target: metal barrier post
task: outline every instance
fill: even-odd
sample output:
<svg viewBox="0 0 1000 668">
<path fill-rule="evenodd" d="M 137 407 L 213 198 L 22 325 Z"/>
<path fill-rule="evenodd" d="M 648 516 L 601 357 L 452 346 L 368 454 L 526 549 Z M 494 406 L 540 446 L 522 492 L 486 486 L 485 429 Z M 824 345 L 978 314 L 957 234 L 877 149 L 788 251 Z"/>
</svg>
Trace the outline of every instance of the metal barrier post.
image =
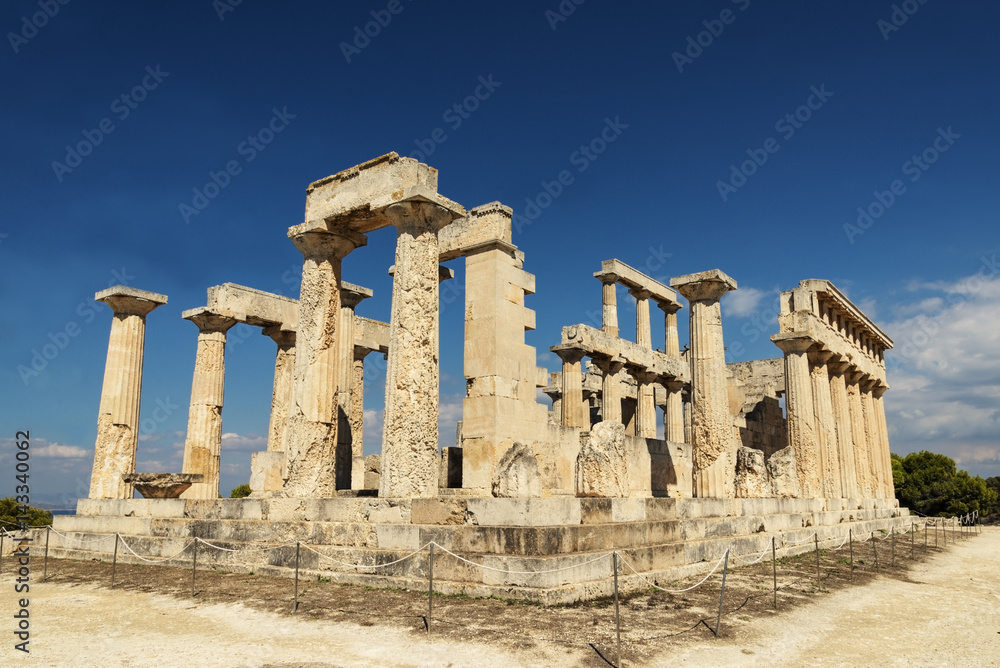
<svg viewBox="0 0 1000 668">
<path fill-rule="evenodd" d="M 617 654 L 616 665 L 621 668 L 621 637 L 620 620 L 619 601 L 618 578 L 618 564 L 617 551 L 612 553 L 613 560 L 614 578 L 615 616 L 616 620 L 617 642 Z"/>
<path fill-rule="evenodd" d="M 293 614 L 297 613 L 298 599 L 299 568 L 300 558 L 300 542 L 297 541 L 296 545 L 294 589 L 293 610 Z"/>
<path fill-rule="evenodd" d="M 3 542 L 5 537 L 5 533 L 0 533 L 0 572 L 2 572 L 3 549 Z"/>
<path fill-rule="evenodd" d="M 873 546 L 874 558 L 875 568 L 877 574 L 878 568 L 877 542 L 877 538 L 874 536 L 874 532 L 872 532 L 871 538 Z"/>
<path fill-rule="evenodd" d="M 49 525 L 45 528 L 47 528 L 45 548 L 43 566 L 43 581 L 47 580 L 47 565 L 49 546 L 49 539 L 51 532 L 51 526 Z"/>
<path fill-rule="evenodd" d="M 814 532 L 815 555 L 816 557 L 816 571 L 817 583 L 820 578 L 820 565 L 818 545 L 818 532 Z"/>
<path fill-rule="evenodd" d="M 433 592 L 433 572 L 434 550 L 434 542 L 430 543 L 429 564 L 429 577 L 428 600 L 428 610 L 427 629 L 428 635 L 431 631 L 433 602 L 432 594 Z"/>
<path fill-rule="evenodd" d="M 717 623 L 714 635 L 718 637 L 721 620 L 721 612 L 723 603 L 728 564 L 729 548 L 727 548 L 724 557 L 724 568 L 720 596 L 719 606 L 717 616 Z"/>
<path fill-rule="evenodd" d="M 852 530 L 853 529 L 849 528 L 849 540 L 850 562 L 850 576 L 853 580 L 854 563 L 853 552 L 853 539 Z"/>
<path fill-rule="evenodd" d="M 113 559 L 113 565 L 111 579 L 111 588 L 114 589 L 116 572 L 117 557 L 119 537 L 119 533 L 115 533 L 115 541 Z"/>
<path fill-rule="evenodd" d="M 891 550 L 891 567 L 895 567 L 895 539 L 894 526 L 890 526 Z"/>
<path fill-rule="evenodd" d="M 773 580 L 773 600 L 774 608 L 777 609 L 777 601 L 776 594 L 777 590 L 776 577 L 776 555 L 775 538 L 776 537 L 772 536 L 772 558 Z"/>
<path fill-rule="evenodd" d="M 915 525 L 911 520 L 911 530 L 910 534 L 911 538 L 911 562 L 914 558 L 914 539 Z"/>
<path fill-rule="evenodd" d="M 193 558 L 192 567 L 192 597 L 196 596 L 195 595 L 196 570 L 198 547 L 198 539 L 195 537 L 194 542 Z"/>
</svg>

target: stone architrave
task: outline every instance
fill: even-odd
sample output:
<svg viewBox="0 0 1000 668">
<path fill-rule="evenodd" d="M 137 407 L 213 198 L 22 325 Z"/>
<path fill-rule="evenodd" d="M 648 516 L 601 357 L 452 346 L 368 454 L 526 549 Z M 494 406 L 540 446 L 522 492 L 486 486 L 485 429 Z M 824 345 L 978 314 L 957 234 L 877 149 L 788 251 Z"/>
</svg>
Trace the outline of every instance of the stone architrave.
<svg viewBox="0 0 1000 668">
<path fill-rule="evenodd" d="M 217 499 L 219 494 L 219 479 L 222 438 L 222 414 L 224 393 L 226 332 L 238 322 L 230 313 L 216 313 L 203 308 L 183 312 L 182 316 L 196 325 L 199 329 L 182 469 L 184 474 L 202 474 L 203 482 L 195 483 L 180 496 L 186 499 Z"/>
<path fill-rule="evenodd" d="M 124 481 L 121 476 L 134 473 L 138 434 L 144 348 L 145 318 L 151 311 L 167 302 L 167 296 L 124 286 L 115 286 L 95 294 L 95 300 L 106 304 L 112 309 L 113 315 L 99 410 L 94 460 L 89 492 L 89 499 L 128 499 L 134 496 L 133 485 Z"/>
<path fill-rule="evenodd" d="M 830 389 L 831 399 L 836 425 L 838 462 L 842 487 L 843 497 L 851 499 L 860 499 L 855 461 L 855 448 L 853 440 L 850 410 L 845 378 L 845 374 L 849 366 L 847 362 L 837 360 L 828 362 L 830 377 Z"/>
<path fill-rule="evenodd" d="M 438 491 L 438 459 L 439 341 L 438 322 L 439 300 L 439 230 L 454 219 L 449 209 L 430 202 L 404 202 L 388 206 L 386 215 L 397 230 L 397 240 L 391 311 L 379 496 L 386 498 L 421 498 L 437 496 Z"/>
<path fill-rule="evenodd" d="M 809 498 L 822 497 L 822 472 L 815 427 L 812 382 L 807 351 L 816 342 L 810 338 L 795 333 L 772 335 L 772 340 L 785 354 L 785 371 L 787 426 L 789 445 L 794 450 L 802 497 Z"/>
<path fill-rule="evenodd" d="M 826 351 L 809 352 L 814 410 L 814 417 L 819 457 L 819 467 L 821 478 L 820 490 L 823 497 L 830 499 L 839 499 L 844 496 L 841 480 L 836 425 L 830 388 L 830 378 L 827 364 L 833 354 Z"/>
<path fill-rule="evenodd" d="M 684 382 L 672 380 L 663 383 L 667 393 L 667 402 L 664 414 L 665 419 L 664 432 L 664 437 L 668 442 L 685 443 L 685 424 L 683 394 Z"/>
<path fill-rule="evenodd" d="M 331 233 L 326 227 L 304 224 L 290 229 L 289 236 L 304 258 L 299 304 L 295 362 L 286 459 L 287 478 L 283 491 L 285 496 L 315 498 L 333 497 L 336 493 L 336 473 L 335 464 L 338 419 L 337 392 L 339 350 L 337 343 L 341 317 L 341 291 L 342 261 L 349 253 L 368 242 L 364 235 L 343 228 Z"/>
<path fill-rule="evenodd" d="M 854 449 L 854 458 L 856 467 L 859 496 L 864 499 L 874 498 L 873 477 L 869 462 L 869 441 L 862 401 L 860 382 L 863 374 L 851 368 L 845 375 L 848 404 Z"/>
<path fill-rule="evenodd" d="M 493 496 L 499 498 L 541 497 L 542 493 L 541 479 L 537 459 L 531 447 L 522 443 L 514 443 L 502 456 L 496 468 L 492 482 L 492 488 Z"/>
<path fill-rule="evenodd" d="M 629 458 L 625 443 L 625 426 L 619 422 L 604 421 L 595 425 L 588 435 L 582 435 L 584 441 L 576 460 L 576 497 L 623 498 L 629 496 Z"/>
<path fill-rule="evenodd" d="M 335 464 L 337 489 L 351 489 L 354 475 L 354 457 L 362 454 L 353 441 L 362 439 L 352 427 L 351 415 L 353 404 L 353 384 L 355 353 L 355 309 L 359 303 L 373 294 L 370 289 L 342 282 L 341 287 L 340 327 L 338 335 L 338 444 Z"/>
<path fill-rule="evenodd" d="M 583 399 L 583 380 L 581 362 L 586 353 L 578 349 L 553 347 L 553 352 L 560 357 L 562 364 L 561 380 L 562 384 L 562 393 L 560 401 L 561 415 L 561 425 L 567 427 L 574 427 L 586 430 L 590 427 L 589 405 Z"/>
<path fill-rule="evenodd" d="M 737 282 L 718 269 L 674 278 L 670 282 L 690 303 L 690 344 L 692 411 L 692 455 L 694 471 L 694 494 L 698 497 L 734 497 L 735 491 L 733 482 L 737 442 L 729 408 L 720 302 L 721 297 L 729 291 L 737 289 Z"/>
</svg>

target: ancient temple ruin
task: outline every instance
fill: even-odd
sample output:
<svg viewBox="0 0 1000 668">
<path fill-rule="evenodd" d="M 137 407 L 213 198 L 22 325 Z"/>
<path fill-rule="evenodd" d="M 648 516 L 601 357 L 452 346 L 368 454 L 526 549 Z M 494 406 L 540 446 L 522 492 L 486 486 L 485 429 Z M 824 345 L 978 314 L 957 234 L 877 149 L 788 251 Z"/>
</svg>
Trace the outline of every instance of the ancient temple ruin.
<svg viewBox="0 0 1000 668">
<path fill-rule="evenodd" d="M 467 209 L 439 194 L 436 169 L 393 153 L 319 180 L 308 187 L 304 222 L 288 229 L 288 238 L 304 256 L 300 295 L 297 300 L 228 283 L 209 288 L 205 305 L 182 313 L 198 330 L 183 468 L 191 484 L 176 498 L 133 499 L 145 318 L 166 296 L 120 286 L 95 295 L 114 310 L 101 403 L 90 498 L 79 501 L 77 516 L 56 518 L 59 530 L 81 536 L 109 531 L 138 536 L 150 551 L 165 554 L 183 537 L 196 535 L 235 545 L 272 543 L 290 535 L 303 536 L 358 563 L 382 563 L 433 540 L 482 563 L 503 563 L 520 572 L 545 571 L 604 549 L 625 549 L 648 574 L 694 569 L 719 540 L 739 541 L 749 551 L 759 548 L 763 532 L 823 531 L 824 540 L 838 540 L 850 526 L 887 529 L 903 517 L 894 498 L 883 397 L 887 387 L 884 356 L 892 341 L 829 281 L 810 279 L 781 294 L 781 312 L 772 338 L 780 357 L 727 364 L 719 300 L 738 283 L 719 269 L 672 278 L 668 286 L 616 259 L 604 260 L 593 276 L 600 283 L 603 304 L 601 325 L 569 324 L 550 347 L 563 363 L 557 374 L 539 366 L 524 333 L 535 328 L 535 314 L 526 301 L 536 284 L 512 238 L 512 210 L 498 201 Z M 277 344 L 267 450 L 253 454 L 250 499 L 218 500 L 227 331 L 239 322 L 258 327 Z M 441 448 L 438 441 L 439 284 L 453 275 L 442 263 L 460 258 L 465 261 L 464 399 L 457 446 Z M 499 575 L 456 566 L 437 577 L 458 591 L 511 593 L 548 602 L 601 594 L 587 570 L 566 575 Z M 391 225 L 397 237 L 391 297 L 345 281 L 341 263 L 348 254 L 365 252 L 366 234 Z M 387 356 L 382 453 L 363 456 L 364 358 L 371 353 Z M 636 300 L 636 340 L 620 336 L 616 295 L 619 284 Z M 355 315 L 361 300 L 392 298 L 388 324 Z M 676 318 L 686 306 L 690 341 L 681 349 Z M 404 564 L 380 577 L 406 582 L 413 572 Z M 663 324 L 665 349 L 652 348 L 652 328 Z M 346 571 L 335 576 L 355 582 L 374 577 Z M 536 399 L 540 387 L 552 401 L 551 408 Z M 286 568 L 280 558 L 262 566 Z"/>
</svg>

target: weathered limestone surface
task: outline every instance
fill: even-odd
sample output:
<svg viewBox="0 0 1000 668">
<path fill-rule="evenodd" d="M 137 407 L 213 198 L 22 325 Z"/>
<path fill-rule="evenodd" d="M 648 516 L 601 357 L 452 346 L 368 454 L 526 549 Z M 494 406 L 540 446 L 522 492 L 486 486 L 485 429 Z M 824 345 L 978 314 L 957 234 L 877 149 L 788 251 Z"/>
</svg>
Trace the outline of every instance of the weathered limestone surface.
<svg viewBox="0 0 1000 668">
<path fill-rule="evenodd" d="M 539 497 L 542 493 L 542 487 L 538 464 L 535 454 L 531 447 L 522 443 L 515 442 L 504 454 L 497 465 L 492 484 L 493 496 L 500 498 Z"/>
<path fill-rule="evenodd" d="M 840 476 L 837 431 L 830 388 L 830 379 L 827 363 L 833 354 L 823 351 L 809 353 L 814 409 L 814 416 L 819 456 L 819 469 L 821 477 L 820 489 L 824 498 L 844 498 Z"/>
<path fill-rule="evenodd" d="M 370 351 L 366 349 L 360 349 L 355 346 L 352 364 L 351 385 L 351 397 L 350 410 L 348 414 L 348 423 L 352 436 L 352 446 L 351 489 L 364 489 L 364 457 L 363 453 L 364 401 L 364 358 Z"/>
<path fill-rule="evenodd" d="M 94 299 L 111 307 L 112 316 L 107 359 L 104 368 L 104 383 L 101 389 L 101 403 L 97 413 L 97 439 L 94 445 L 94 467 L 90 479 L 90 499 L 130 499 L 133 495 L 132 485 L 122 480 L 122 475 L 135 472 L 135 453 L 139 440 L 139 406 L 142 387 L 142 360 L 146 334 L 146 316 L 156 307 L 167 303 L 167 296 L 123 286 L 116 286 L 94 294 Z"/>
<path fill-rule="evenodd" d="M 690 345 L 692 409 L 693 416 L 692 435 L 695 495 L 699 497 L 734 497 L 733 473 L 737 443 L 734 432 L 733 418 L 729 411 L 726 381 L 725 356 L 719 299 L 727 292 L 737 288 L 736 282 L 718 269 L 674 278 L 670 282 L 690 303 Z"/>
<path fill-rule="evenodd" d="M 820 460 L 814 416 L 814 402 L 812 394 L 812 383 L 807 352 L 814 343 L 812 339 L 795 333 L 772 335 L 772 341 L 785 352 L 786 403 L 789 446 L 794 450 L 801 494 L 808 499 L 822 496 Z"/>
<path fill-rule="evenodd" d="M 226 332 L 237 323 L 229 312 L 217 313 L 203 307 L 183 312 L 183 317 L 196 325 L 199 329 L 182 469 L 184 474 L 200 474 L 204 481 L 195 483 L 181 495 L 186 499 L 216 499 L 219 493 L 219 478 L 222 437 L 222 414 L 224 394 Z"/>
<path fill-rule="evenodd" d="M 341 309 L 340 330 L 338 337 L 338 443 L 335 465 L 337 489 L 351 489 L 355 457 L 362 457 L 362 439 L 351 416 L 354 410 L 355 340 L 355 309 L 359 303 L 373 294 L 371 290 L 341 281 Z M 363 401 L 363 397 L 358 397 L 358 401 Z"/>
<path fill-rule="evenodd" d="M 771 486 L 765 463 L 764 453 L 760 450 L 740 446 L 737 451 L 736 466 L 735 492 L 737 498 L 759 498 L 771 496 Z"/>
<path fill-rule="evenodd" d="M 789 446 L 771 455 L 767 460 L 766 464 L 772 486 L 772 495 L 779 498 L 793 498 L 801 496 L 800 480 L 794 447 Z"/>
<path fill-rule="evenodd" d="M 269 452 L 285 452 L 287 448 L 287 434 L 288 412 L 292 394 L 295 352 L 295 332 L 272 326 L 264 329 L 263 333 L 273 339 L 277 348 L 276 352 L 267 448 Z"/>
<path fill-rule="evenodd" d="M 784 358 L 775 358 L 727 364 L 727 380 L 731 412 L 735 415 L 742 446 L 762 450 L 765 458 L 788 445 L 787 429 L 779 398 L 785 391 Z"/>
<path fill-rule="evenodd" d="M 870 466 L 868 425 L 864 413 L 861 388 L 859 384 L 862 377 L 859 371 L 848 371 L 846 378 L 847 382 L 846 386 L 852 433 L 852 438 L 855 447 L 854 452 L 857 482 L 861 498 L 874 498 L 875 482 Z"/>
<path fill-rule="evenodd" d="M 140 492 L 145 499 L 176 499 L 194 483 L 201 482 L 203 477 L 199 474 L 153 473 L 133 473 L 123 475 L 123 480 L 127 483 L 133 485 L 136 490 Z"/>
<path fill-rule="evenodd" d="M 438 441 L 437 428 L 439 380 L 438 357 L 439 260 L 438 231 L 454 219 L 453 211 L 434 204 L 408 202 L 389 206 L 387 213 L 397 230 L 397 241 L 390 327 L 389 357 L 386 376 L 386 392 L 380 485 L 380 497 L 429 497 L 438 494 Z"/>
<path fill-rule="evenodd" d="M 344 230 L 334 233 L 326 229 L 299 226 L 289 229 L 289 235 L 304 257 L 299 304 L 292 400 L 288 419 L 287 478 L 284 488 L 284 495 L 304 497 L 334 497 L 336 490 L 335 458 L 337 443 L 337 368 L 338 356 L 337 337 L 340 321 L 342 259 L 353 250 L 368 243 L 363 235 Z"/>
<path fill-rule="evenodd" d="M 850 499 L 860 498 L 855 460 L 855 449 L 845 374 L 849 365 L 845 362 L 838 360 L 829 363 L 831 400 L 837 429 L 838 449 L 838 460 L 843 496 Z"/>
<path fill-rule="evenodd" d="M 619 422 L 604 421 L 594 426 L 590 433 L 589 438 L 585 439 L 576 461 L 576 496 L 583 497 L 621 498 L 629 496 L 629 455 L 625 443 L 625 427 Z"/>
</svg>

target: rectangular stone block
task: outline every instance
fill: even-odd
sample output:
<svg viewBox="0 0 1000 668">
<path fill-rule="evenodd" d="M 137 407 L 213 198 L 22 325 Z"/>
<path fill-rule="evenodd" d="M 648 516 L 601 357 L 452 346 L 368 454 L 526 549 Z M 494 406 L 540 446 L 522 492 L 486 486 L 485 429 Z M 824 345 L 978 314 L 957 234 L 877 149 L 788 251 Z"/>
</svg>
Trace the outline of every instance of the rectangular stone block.
<svg viewBox="0 0 1000 668">
<path fill-rule="evenodd" d="M 420 531 L 418 527 L 410 525 L 396 524 L 392 525 L 376 525 L 376 531 L 379 549 L 417 550 L 421 547 L 420 540 Z"/>
<path fill-rule="evenodd" d="M 460 525 L 464 523 L 467 499 L 457 498 L 439 498 L 418 498 L 412 500 L 410 520 L 413 524 L 430 525 Z"/>
<path fill-rule="evenodd" d="M 579 499 L 573 498 L 535 498 L 517 499 L 469 498 L 467 522 L 484 526 L 512 526 L 535 527 L 567 525 L 577 525 L 581 523 L 581 511 Z"/>
</svg>

